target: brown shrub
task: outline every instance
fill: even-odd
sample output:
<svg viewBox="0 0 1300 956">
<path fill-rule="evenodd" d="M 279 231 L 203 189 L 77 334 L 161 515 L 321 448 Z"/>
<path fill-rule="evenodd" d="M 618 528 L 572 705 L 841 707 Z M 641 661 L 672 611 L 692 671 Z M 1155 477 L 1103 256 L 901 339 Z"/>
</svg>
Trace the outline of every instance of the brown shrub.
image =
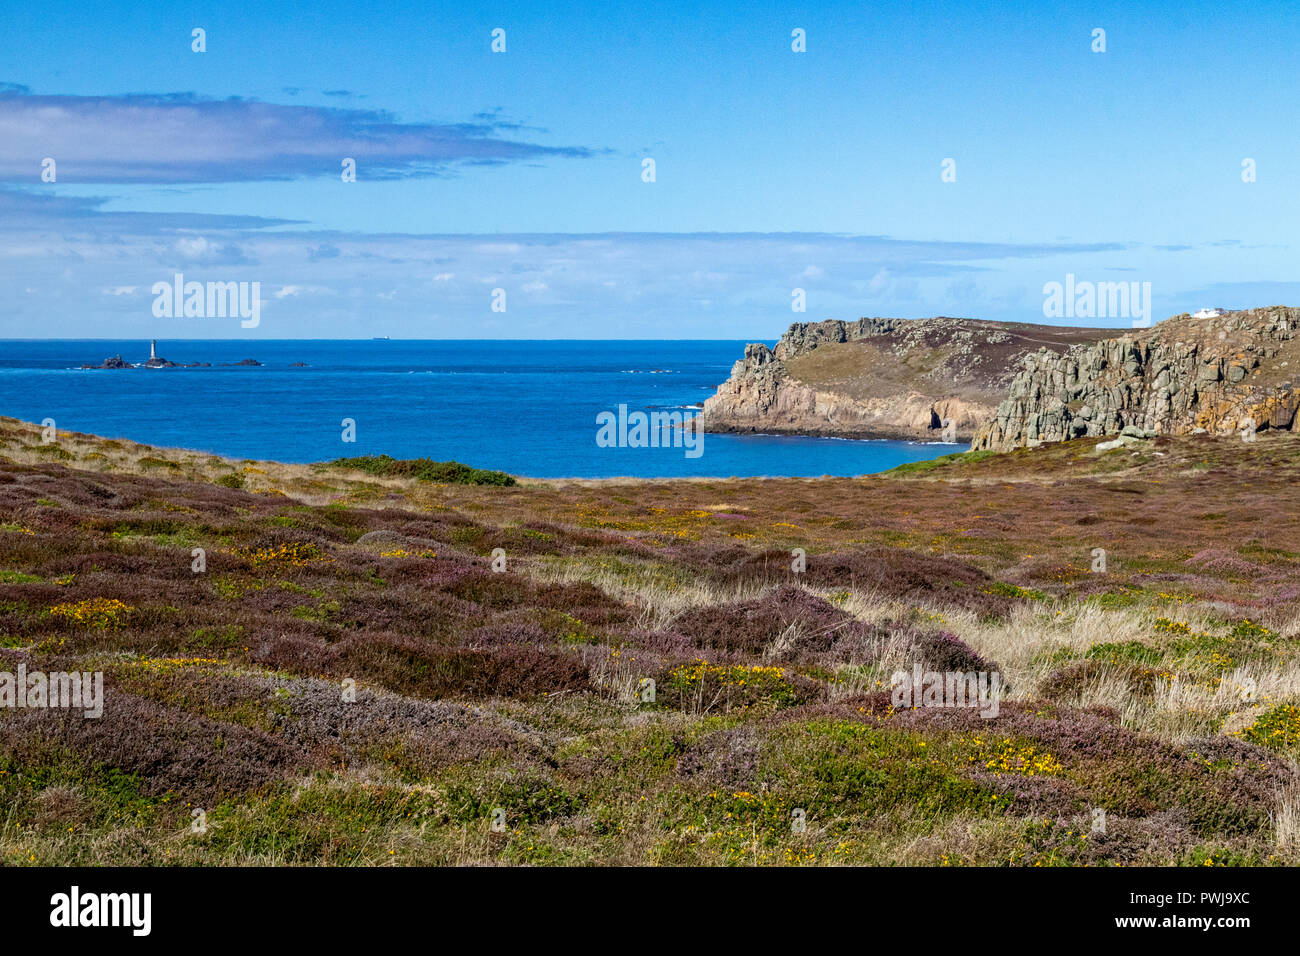
<svg viewBox="0 0 1300 956">
<path fill-rule="evenodd" d="M 340 648 L 341 656 L 336 672 L 375 682 L 395 691 L 431 698 L 462 697 L 526 697 L 590 689 L 586 665 L 573 656 L 541 650 L 527 645 L 476 650 L 441 647 L 407 637 L 377 636 L 349 638 Z"/>
<path fill-rule="evenodd" d="M 85 719 L 80 711 L 23 710 L 0 722 L 0 752 L 26 766 L 37 767 L 61 763 L 69 750 L 86 768 L 107 767 L 137 776 L 142 792 L 153 797 L 171 793 L 202 806 L 254 789 L 311 766 L 306 754 L 267 734 L 244 727 L 200 717 L 144 697 L 126 693 L 106 682 L 104 715 L 99 719 Z"/>
<path fill-rule="evenodd" d="M 803 646 L 812 651 L 827 651 L 834 645 L 837 631 L 855 626 L 855 620 L 819 597 L 793 585 L 783 585 L 755 599 L 708 607 L 694 608 L 680 615 L 673 623 L 673 628 L 689 638 L 700 648 L 743 653 L 751 656 L 759 654 L 792 625 L 804 632 Z"/>
</svg>

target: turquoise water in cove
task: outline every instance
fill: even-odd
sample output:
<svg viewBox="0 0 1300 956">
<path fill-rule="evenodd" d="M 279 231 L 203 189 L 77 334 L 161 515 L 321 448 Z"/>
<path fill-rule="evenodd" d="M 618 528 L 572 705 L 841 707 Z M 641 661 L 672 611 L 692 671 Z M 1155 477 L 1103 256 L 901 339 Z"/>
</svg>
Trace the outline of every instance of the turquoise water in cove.
<svg viewBox="0 0 1300 956">
<path fill-rule="evenodd" d="M 692 411 L 724 381 L 745 347 L 742 341 L 260 341 L 159 341 L 157 354 L 172 361 L 212 363 L 205 368 L 80 370 L 116 354 L 135 364 L 149 357 L 149 342 L 92 340 L 0 340 L 0 414 L 37 422 L 52 417 L 59 428 L 244 458 L 305 462 L 368 454 L 447 459 L 532 477 L 820 476 L 866 474 L 964 449 L 964 445 L 752 435 L 704 434 L 702 455 L 688 458 L 684 448 L 604 448 L 597 445 L 597 415 L 603 411 Z M 344 418 L 355 420 L 355 443 L 342 441 Z M 221 366 L 247 358 L 264 363 L 259 367 Z"/>
</svg>

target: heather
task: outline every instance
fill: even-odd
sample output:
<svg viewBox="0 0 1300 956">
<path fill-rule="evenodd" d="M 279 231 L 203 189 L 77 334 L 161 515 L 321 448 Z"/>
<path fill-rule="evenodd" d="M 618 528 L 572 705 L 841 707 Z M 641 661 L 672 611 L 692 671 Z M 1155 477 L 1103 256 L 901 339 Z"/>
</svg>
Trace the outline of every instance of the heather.
<svg viewBox="0 0 1300 956">
<path fill-rule="evenodd" d="M 34 426 L 0 419 L 0 669 L 103 671 L 105 715 L 0 707 L 0 860 L 10 864 L 137 864 L 1190 865 L 1300 863 L 1300 613 L 1300 437 L 1268 433 L 1254 443 L 1186 436 L 1098 454 L 1091 439 L 1031 450 L 961 456 L 868 478 L 641 481 L 474 481 L 467 466 L 376 458 L 307 465 L 252 462 L 65 433 L 51 455 Z M 971 708 L 896 708 L 889 694 L 892 673 L 912 669 L 1000 673 L 1006 693 L 994 718 Z"/>
</svg>

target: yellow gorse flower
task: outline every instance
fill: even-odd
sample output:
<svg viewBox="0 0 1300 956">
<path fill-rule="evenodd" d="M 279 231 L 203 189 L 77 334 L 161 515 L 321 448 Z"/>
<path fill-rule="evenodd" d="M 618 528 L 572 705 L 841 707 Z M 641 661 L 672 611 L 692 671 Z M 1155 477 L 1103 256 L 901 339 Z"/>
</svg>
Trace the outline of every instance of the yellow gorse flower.
<svg viewBox="0 0 1300 956">
<path fill-rule="evenodd" d="M 277 546 L 253 549 L 247 547 L 229 550 L 228 552 L 246 560 L 256 569 L 279 568 L 296 568 L 305 567 L 314 562 L 332 562 L 333 558 L 323 552 L 315 544 L 303 542 L 290 542 Z"/>
<path fill-rule="evenodd" d="M 122 627 L 133 608 L 120 600 L 100 597 L 76 602 L 58 604 L 51 607 L 50 614 L 54 619 L 74 626 L 107 629 Z"/>
</svg>

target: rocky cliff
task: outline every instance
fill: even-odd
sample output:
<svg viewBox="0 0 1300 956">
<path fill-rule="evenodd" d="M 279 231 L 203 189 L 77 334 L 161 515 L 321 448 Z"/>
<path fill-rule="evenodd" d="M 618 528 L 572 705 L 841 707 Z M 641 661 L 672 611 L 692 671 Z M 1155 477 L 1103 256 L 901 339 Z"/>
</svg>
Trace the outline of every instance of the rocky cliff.
<svg viewBox="0 0 1300 956">
<path fill-rule="evenodd" d="M 999 450 L 1084 436 L 1122 434 L 1145 437 L 1206 432 L 1218 435 L 1246 429 L 1296 429 L 1300 399 L 1300 309 L 1277 306 L 1203 318 L 1180 315 L 1152 327 L 1077 346 L 1064 353 L 1045 350 L 1026 356 L 1006 398 L 973 440 L 973 448 Z"/>
<path fill-rule="evenodd" d="M 1026 356 L 1042 348 L 1056 355 L 1081 342 L 1090 342 L 1112 333 L 1107 331 L 938 317 L 929 319 L 864 318 L 850 322 L 838 320 L 793 324 L 772 350 L 762 343 L 749 344 L 727 380 L 702 406 L 703 427 L 713 431 L 783 433 L 940 441 L 947 421 L 955 423 L 955 439 L 966 442 L 990 419 Z"/>
</svg>

